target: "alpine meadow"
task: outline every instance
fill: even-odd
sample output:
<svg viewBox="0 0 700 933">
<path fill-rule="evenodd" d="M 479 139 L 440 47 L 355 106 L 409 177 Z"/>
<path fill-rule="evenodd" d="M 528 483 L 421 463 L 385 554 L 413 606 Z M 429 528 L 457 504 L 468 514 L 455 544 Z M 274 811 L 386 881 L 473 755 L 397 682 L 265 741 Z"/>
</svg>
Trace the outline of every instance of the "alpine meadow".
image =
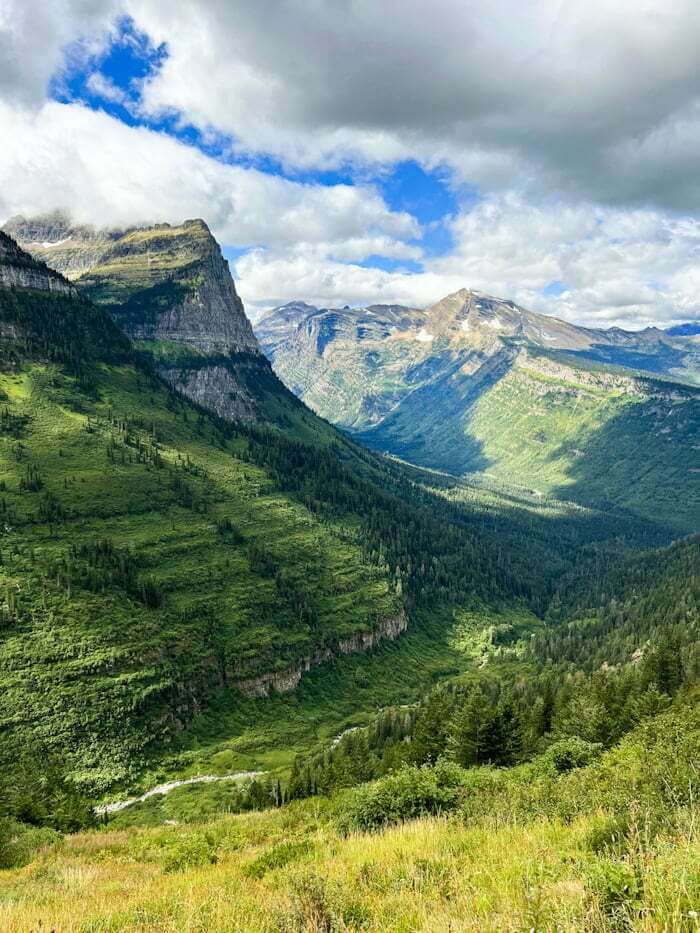
<svg viewBox="0 0 700 933">
<path fill-rule="evenodd" d="M 700 931 L 700 201 L 696 167 L 700 152 L 700 11 L 684 0 L 559 5 L 408 0 L 402 4 L 140 0 L 0 1 L 0 808 L 0 931 L 216 933 L 524 931 Z"/>
</svg>

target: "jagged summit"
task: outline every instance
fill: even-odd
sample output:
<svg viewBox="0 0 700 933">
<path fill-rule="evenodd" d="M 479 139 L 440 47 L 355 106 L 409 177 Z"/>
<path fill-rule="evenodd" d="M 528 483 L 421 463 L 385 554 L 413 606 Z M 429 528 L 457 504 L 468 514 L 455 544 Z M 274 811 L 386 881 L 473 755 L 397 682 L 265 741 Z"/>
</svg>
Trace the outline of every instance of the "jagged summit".
<svg viewBox="0 0 700 933">
<path fill-rule="evenodd" d="M 165 224 L 131 230 L 115 240 L 96 265 L 87 270 L 77 281 L 96 302 L 110 306 L 126 332 L 135 340 L 174 341 L 204 353 L 259 353 L 258 345 L 220 248 L 204 221 L 196 218 L 177 226 Z"/>
<path fill-rule="evenodd" d="M 313 409 L 371 447 L 420 465 L 455 473 L 483 473 L 510 482 L 530 482 L 535 489 L 589 502 L 614 486 L 618 503 L 633 504 L 638 484 L 672 490 L 697 431 L 697 407 L 700 359 L 696 337 L 671 335 L 654 328 L 639 332 L 587 329 L 472 289 L 462 288 L 424 309 L 385 305 L 351 309 L 319 309 L 272 312 L 258 322 L 255 331 L 277 374 Z M 666 503 L 681 528 L 690 527 L 682 508 Z M 620 468 L 611 463 L 622 449 L 631 451 Z M 586 472 L 579 491 L 568 489 Z"/>
<path fill-rule="evenodd" d="M 608 347 L 611 353 L 617 348 L 630 350 L 630 366 L 644 368 L 633 355 L 636 351 L 653 352 L 654 345 L 671 346 L 674 338 L 691 336 L 697 332 L 697 325 L 692 324 L 666 330 L 648 327 L 640 331 L 630 331 L 617 327 L 603 329 L 586 327 L 524 308 L 511 300 L 498 298 L 476 289 L 464 287 L 423 309 L 399 305 L 377 304 L 359 308 L 319 308 L 297 300 L 266 312 L 257 322 L 256 333 L 265 348 L 273 336 L 278 339 L 291 336 L 290 327 L 320 327 L 322 319 L 333 320 L 338 335 L 357 327 L 360 340 L 375 336 L 422 345 L 416 352 L 426 355 L 432 352 L 431 345 L 437 340 L 439 345 L 488 351 L 502 346 L 503 341 L 546 349 L 600 354 Z M 617 359 L 616 364 L 626 365 L 624 359 Z"/>
<path fill-rule="evenodd" d="M 54 213 L 33 218 L 15 217 L 4 226 L 31 255 L 72 279 L 94 301 L 109 307 L 127 334 L 134 340 L 169 340 L 183 343 L 203 352 L 259 352 L 259 348 L 219 246 L 204 220 L 195 218 L 174 226 L 166 222 L 119 231 L 73 224 L 65 214 Z"/>
</svg>

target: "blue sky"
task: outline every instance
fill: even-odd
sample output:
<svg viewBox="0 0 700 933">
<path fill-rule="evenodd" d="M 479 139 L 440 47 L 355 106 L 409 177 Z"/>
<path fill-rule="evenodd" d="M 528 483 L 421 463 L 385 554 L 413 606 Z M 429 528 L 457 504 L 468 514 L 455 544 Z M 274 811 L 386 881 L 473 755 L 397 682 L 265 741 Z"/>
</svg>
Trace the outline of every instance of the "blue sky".
<svg viewBox="0 0 700 933">
<path fill-rule="evenodd" d="M 389 16 L 385 4 L 189 0 L 185 5 L 168 0 L 5 0 L 0 11 L 0 215 L 33 214 L 61 208 L 81 222 L 114 227 L 204 217 L 222 245 L 250 314 L 295 298 L 322 305 L 394 302 L 424 306 L 466 286 L 566 319 L 595 326 L 669 324 L 700 317 L 700 187 L 696 181 L 700 149 L 700 12 L 693 0 L 666 0 L 653 21 L 638 15 L 638 0 L 591 0 L 584 10 L 546 0 L 441 1 L 403 0 L 400 16 Z"/>
<path fill-rule="evenodd" d="M 448 222 L 459 212 L 478 202 L 477 189 L 463 185 L 457 186 L 445 168 L 427 169 L 413 159 L 402 160 L 386 168 L 360 171 L 350 164 L 330 170 L 292 170 L 278 159 L 263 155 L 247 155 L 236 150 L 233 135 L 200 130 L 175 113 L 150 116 L 139 108 L 141 83 L 155 74 L 169 55 L 166 43 L 155 45 L 144 32 L 139 30 L 130 17 L 122 17 L 117 23 L 110 42 L 97 53 L 89 54 L 82 42 L 66 49 L 64 66 L 48 87 L 50 96 L 63 103 L 80 102 L 95 110 L 101 110 L 130 126 L 143 126 L 168 135 L 223 163 L 255 168 L 274 176 L 308 184 L 330 186 L 342 184 L 352 185 L 359 181 L 376 186 L 391 210 L 409 212 L 420 224 L 420 235 L 406 241 L 419 247 L 425 257 L 438 257 L 447 254 L 455 247 Z M 423 271 L 423 262 L 413 259 L 398 259 L 370 253 L 357 263 L 362 266 L 391 272 L 399 270 L 415 273 Z M 223 244 L 226 257 L 234 261 L 258 244 Z"/>
</svg>

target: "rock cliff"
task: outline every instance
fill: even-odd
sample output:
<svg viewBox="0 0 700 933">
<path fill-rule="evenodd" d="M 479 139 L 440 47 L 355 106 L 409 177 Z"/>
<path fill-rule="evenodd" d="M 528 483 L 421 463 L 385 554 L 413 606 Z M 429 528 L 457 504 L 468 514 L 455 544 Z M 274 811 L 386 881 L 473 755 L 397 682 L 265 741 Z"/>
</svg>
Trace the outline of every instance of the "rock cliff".
<svg viewBox="0 0 700 933">
<path fill-rule="evenodd" d="M 236 687 L 247 696 L 256 697 L 265 697 L 275 693 L 285 693 L 293 691 L 298 685 L 304 673 L 325 662 L 339 656 L 368 651 L 381 641 L 397 639 L 407 628 L 408 622 L 404 612 L 382 620 L 372 630 L 361 632 L 342 640 L 335 646 L 319 651 L 304 659 L 297 665 L 281 671 L 267 673 L 258 677 L 236 682 Z"/>
<path fill-rule="evenodd" d="M 9 288 L 22 288 L 52 292 L 67 295 L 76 294 L 76 289 L 59 274 L 41 263 L 34 262 L 31 256 L 23 250 L 8 236 L 0 231 L 0 287 Z"/>
<path fill-rule="evenodd" d="M 71 278 L 79 290 L 104 308 L 138 349 L 151 355 L 158 373 L 183 394 L 221 417 L 236 420 L 252 420 L 262 415 L 254 387 L 256 378 L 268 382 L 272 375 L 247 318 L 222 251 L 203 220 L 189 220 L 178 226 L 163 224 L 123 231 L 101 230 L 72 224 L 64 215 L 54 214 L 41 218 L 14 218 L 5 226 L 31 255 Z"/>
</svg>

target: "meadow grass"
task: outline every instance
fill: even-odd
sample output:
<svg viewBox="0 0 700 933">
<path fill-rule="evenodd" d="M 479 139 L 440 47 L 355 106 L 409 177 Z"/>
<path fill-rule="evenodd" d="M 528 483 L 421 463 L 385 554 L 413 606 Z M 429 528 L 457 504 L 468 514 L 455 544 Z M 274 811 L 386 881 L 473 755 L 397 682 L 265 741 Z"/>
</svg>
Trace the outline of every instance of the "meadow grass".
<svg viewBox="0 0 700 933">
<path fill-rule="evenodd" d="M 700 852 L 697 837 L 690 831 L 663 836 L 640 851 L 613 858 L 590 851 L 587 841 L 602 815 L 596 812 L 567 824 L 557 820 L 517 823 L 466 825 L 458 818 L 420 819 L 373 834 L 338 835 L 321 805 L 306 802 L 275 811 L 225 817 L 198 827 L 81 834 L 45 851 L 28 867 L 0 874 L 0 927 L 10 933 L 30 930 L 81 931 L 289 931 L 619 930 L 692 930 L 698 889 L 697 862 Z M 616 874 L 634 877 L 634 890 L 615 887 Z"/>
<path fill-rule="evenodd" d="M 587 766 L 558 774 L 545 757 L 513 769 L 453 770 L 461 789 L 449 812 L 392 824 L 373 832 L 347 831 L 348 821 L 368 787 L 346 790 L 330 799 L 312 798 L 269 810 L 205 819 L 197 824 L 103 829 L 45 841 L 24 867 L 0 872 L 0 928 L 11 933 L 30 930 L 79 931 L 270 931 L 538 931 L 696 931 L 700 891 L 697 789 L 698 717 L 696 690 L 667 712 L 642 724 L 618 745 Z"/>
</svg>

